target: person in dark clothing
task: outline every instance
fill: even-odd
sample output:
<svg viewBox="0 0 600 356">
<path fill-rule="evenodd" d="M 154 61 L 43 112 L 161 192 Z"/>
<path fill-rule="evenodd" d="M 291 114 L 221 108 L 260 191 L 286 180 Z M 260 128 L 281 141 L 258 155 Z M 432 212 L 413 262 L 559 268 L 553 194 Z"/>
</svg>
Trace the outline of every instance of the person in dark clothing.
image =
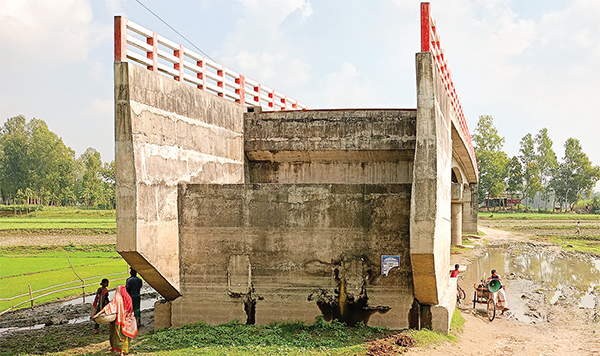
<svg viewBox="0 0 600 356">
<path fill-rule="evenodd" d="M 92 309 L 92 315 L 96 314 L 106 306 L 109 302 L 109 293 L 107 288 L 109 283 L 108 279 L 104 278 L 101 282 L 101 287 L 97 290 L 95 298 Z M 94 333 L 99 334 L 99 324 L 95 323 L 94 329 Z"/>
<path fill-rule="evenodd" d="M 126 281 L 126 289 L 131 297 L 133 306 L 134 314 L 137 321 L 137 325 L 140 326 L 142 325 L 141 320 L 140 303 L 141 301 L 140 292 L 142 285 L 142 280 L 137 276 L 137 272 L 132 268 L 130 271 L 130 277 Z"/>
</svg>

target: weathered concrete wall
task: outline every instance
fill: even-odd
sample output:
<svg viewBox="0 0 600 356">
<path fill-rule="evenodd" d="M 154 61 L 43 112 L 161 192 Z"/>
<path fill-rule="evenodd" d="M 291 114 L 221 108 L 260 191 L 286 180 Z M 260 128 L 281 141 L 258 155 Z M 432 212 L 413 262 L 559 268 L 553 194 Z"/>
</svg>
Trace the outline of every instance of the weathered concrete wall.
<svg viewBox="0 0 600 356">
<path fill-rule="evenodd" d="M 444 306 L 448 298 L 449 278 L 448 271 L 450 254 L 451 208 L 451 185 L 452 147 L 451 130 L 453 111 L 437 70 L 434 66 L 432 53 L 426 52 L 416 54 L 417 74 L 417 119 L 416 142 L 414 165 L 414 178 L 412 189 L 410 244 L 415 296 L 419 303 L 426 305 L 437 305 L 430 327 L 437 331 L 448 332 L 442 329 L 448 320 L 440 320 L 440 307 L 446 310 L 447 318 L 451 316 L 451 310 Z"/>
<path fill-rule="evenodd" d="M 144 278 L 151 285 L 169 301 L 180 295 L 179 246 L 177 204 L 177 186 L 178 182 L 201 183 L 242 183 L 244 178 L 243 167 L 243 119 L 244 107 L 137 66 L 124 62 L 115 62 L 115 120 L 117 191 L 117 250 Z"/>
<path fill-rule="evenodd" d="M 409 246 L 410 184 L 256 184 L 234 185 L 184 185 L 179 187 L 179 205 L 181 244 L 182 297 L 174 301 L 172 311 L 174 326 L 203 320 L 209 323 L 222 323 L 237 319 L 243 322 L 248 320 L 243 301 L 255 300 L 255 322 L 259 324 L 287 320 L 300 320 L 311 324 L 321 312 L 316 301 L 325 295 L 335 297 L 334 289 L 340 288 L 341 279 L 348 294 L 356 297 L 368 294 L 368 304 L 373 307 L 384 306 L 392 308 L 383 315 L 375 310 L 368 323 L 397 329 L 408 327 L 409 310 L 414 300 Z M 392 270 L 388 276 L 381 276 L 381 255 L 395 255 L 400 257 L 400 266 Z M 361 309 L 355 313 L 362 316 L 367 312 Z M 361 288 L 364 282 L 366 294 Z M 313 301 L 306 300 L 312 294 Z"/>
<path fill-rule="evenodd" d="M 411 183 L 416 131 L 416 110 L 310 110 L 293 112 L 259 112 L 245 114 L 245 151 L 248 158 L 246 182 L 267 183 Z"/>
</svg>

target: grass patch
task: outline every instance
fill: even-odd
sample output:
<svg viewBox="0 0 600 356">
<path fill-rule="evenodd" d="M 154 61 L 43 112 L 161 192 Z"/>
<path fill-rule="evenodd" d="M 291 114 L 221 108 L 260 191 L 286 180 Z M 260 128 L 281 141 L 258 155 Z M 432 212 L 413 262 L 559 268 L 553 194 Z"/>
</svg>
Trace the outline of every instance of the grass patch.
<svg viewBox="0 0 600 356">
<path fill-rule="evenodd" d="M 109 217 L 83 217 L 79 218 L 67 217 L 28 217 L 4 217 L 0 218 L 0 230 L 17 229 L 52 229 L 75 228 L 84 228 L 88 229 L 93 228 L 100 228 L 104 229 L 117 227 L 115 218 Z"/>
<path fill-rule="evenodd" d="M 451 322 L 450 331 L 448 335 L 443 334 L 434 332 L 426 329 L 415 331 L 411 336 L 417 341 L 416 345 L 420 347 L 427 347 L 440 344 L 446 342 L 456 342 L 458 333 L 462 332 L 463 326 L 466 320 L 462 316 L 460 311 L 457 307 L 454 311 Z"/>
<path fill-rule="evenodd" d="M 157 352 L 169 350 L 226 348 L 232 349 L 254 347 L 265 348 L 267 349 L 274 346 L 295 349 L 301 354 L 308 349 L 315 349 L 328 355 L 345 348 L 354 347 L 359 347 L 362 351 L 366 350 L 362 344 L 366 341 L 398 333 L 381 327 L 370 327 L 362 325 L 355 327 L 348 327 L 344 324 L 337 321 L 329 323 L 325 322 L 322 316 L 318 316 L 313 324 L 309 325 L 300 322 L 282 323 L 274 323 L 260 326 L 240 324 L 235 320 L 229 323 L 216 326 L 212 326 L 205 323 L 198 323 L 184 326 L 176 329 L 172 328 L 160 330 L 143 336 L 141 342 L 133 348 L 133 352 Z M 352 352 L 357 352 L 356 348 Z"/>
<path fill-rule="evenodd" d="M 94 235 L 112 235 L 116 234 L 116 227 L 114 228 L 64 228 L 32 229 L 25 228 L 23 229 L 0 229 L 0 236 L 44 236 L 67 235 L 85 235 L 89 236 Z"/>
<path fill-rule="evenodd" d="M 6 216 L 0 217 L 0 235 L 68 235 L 87 235 L 110 234 L 116 234 L 116 223 L 115 210 L 89 210 L 76 208 L 44 207 L 40 210 L 34 211 L 28 214 L 20 215 Z"/>
<path fill-rule="evenodd" d="M 533 213 L 489 212 L 478 212 L 478 218 L 484 220 L 600 220 L 600 214 L 585 214 L 563 213 Z"/>
<path fill-rule="evenodd" d="M 227 324 L 212 326 L 202 323 L 187 325 L 177 329 L 171 328 L 140 335 L 133 340 L 131 354 L 142 355 L 166 355 L 170 356 L 189 355 L 364 355 L 368 352 L 366 342 L 399 333 L 385 328 L 363 326 L 348 327 L 338 322 L 326 323 L 322 317 L 318 317 L 314 324 L 308 325 L 298 322 L 280 323 L 258 326 L 239 324 L 235 320 Z M 76 352 L 88 355 L 106 355 L 106 351 L 96 345 L 108 339 L 108 327 L 101 326 L 99 335 L 91 333 L 92 322 L 87 322 L 82 324 L 53 326 L 45 328 L 35 333 L 19 333 L 7 338 L 0 338 L 0 354 L 5 355 L 39 354 L 70 355 Z"/>
<path fill-rule="evenodd" d="M 600 255 L 600 236 L 596 235 L 540 235 L 531 238 L 538 240 L 551 242 L 561 246 L 564 249 L 568 251 L 577 251 L 597 254 Z"/>
<path fill-rule="evenodd" d="M 43 218 L 89 218 L 116 218 L 116 210 L 104 210 L 89 208 L 59 207 L 45 207 L 42 209 L 29 214 L 29 216 Z"/>
</svg>

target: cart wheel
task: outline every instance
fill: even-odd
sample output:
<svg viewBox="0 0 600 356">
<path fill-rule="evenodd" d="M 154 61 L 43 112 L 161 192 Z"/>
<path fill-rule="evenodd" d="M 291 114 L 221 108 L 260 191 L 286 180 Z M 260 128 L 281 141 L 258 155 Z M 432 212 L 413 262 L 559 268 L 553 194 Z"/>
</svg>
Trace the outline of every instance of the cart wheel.
<svg viewBox="0 0 600 356">
<path fill-rule="evenodd" d="M 477 300 L 477 291 L 474 292 L 473 303 L 473 309 L 475 309 Z"/>
<path fill-rule="evenodd" d="M 487 315 L 489 320 L 492 321 L 494 320 L 496 314 L 496 310 L 495 303 L 493 299 L 489 299 L 487 303 Z"/>
</svg>

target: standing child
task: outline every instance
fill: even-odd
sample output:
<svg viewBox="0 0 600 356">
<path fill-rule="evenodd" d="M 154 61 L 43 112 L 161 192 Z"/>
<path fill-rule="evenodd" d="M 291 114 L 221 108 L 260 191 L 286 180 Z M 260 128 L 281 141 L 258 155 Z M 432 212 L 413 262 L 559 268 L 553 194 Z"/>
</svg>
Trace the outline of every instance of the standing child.
<svg viewBox="0 0 600 356">
<path fill-rule="evenodd" d="M 92 309 L 92 315 L 95 315 L 106 306 L 109 302 L 109 295 L 107 287 L 109 283 L 108 279 L 104 278 L 101 282 L 101 287 L 97 290 L 95 298 Z M 99 324 L 95 323 L 94 329 L 94 333 L 99 334 Z"/>
</svg>

